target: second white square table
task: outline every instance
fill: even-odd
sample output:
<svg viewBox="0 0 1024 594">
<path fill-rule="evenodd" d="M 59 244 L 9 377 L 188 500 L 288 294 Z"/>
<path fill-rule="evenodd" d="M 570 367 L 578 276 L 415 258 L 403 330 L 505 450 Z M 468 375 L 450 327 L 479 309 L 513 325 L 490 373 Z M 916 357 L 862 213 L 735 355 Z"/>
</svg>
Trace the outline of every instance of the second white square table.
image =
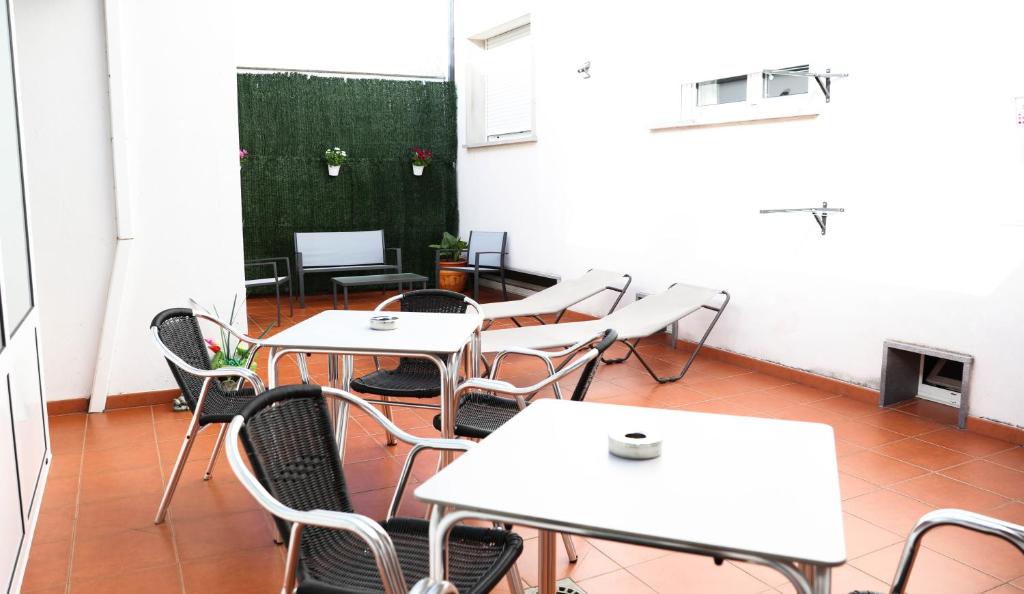
<svg viewBox="0 0 1024 594">
<path fill-rule="evenodd" d="M 353 373 L 353 356 L 360 355 L 416 357 L 431 361 L 440 368 L 442 437 L 454 437 L 454 391 L 463 350 L 470 344 L 471 367 L 476 371 L 478 363 L 479 336 L 482 319 L 477 313 L 458 314 L 440 313 L 357 311 L 330 310 L 322 312 L 261 341 L 262 346 L 269 349 L 268 362 L 268 387 L 277 386 L 277 365 L 281 357 L 291 354 L 324 354 L 328 356 L 329 386 L 349 391 Z M 399 319 L 394 330 L 375 330 L 370 327 L 370 318 L 377 315 L 392 315 Z M 340 410 L 338 421 L 339 447 L 343 450 L 348 411 Z M 339 356 L 341 361 L 339 382 Z"/>
<path fill-rule="evenodd" d="M 540 529 L 539 578 L 540 594 L 555 593 L 555 531 L 768 565 L 784 574 L 800 593 L 830 594 L 830 569 L 845 562 L 845 548 L 833 429 L 827 425 L 791 421 L 548 399 L 537 400 L 481 442 L 417 488 L 414 496 L 432 505 L 431 542 L 431 578 L 443 579 L 444 563 L 439 551 L 450 526 L 470 518 L 532 526 Z M 657 433 L 664 437 L 661 456 L 650 460 L 626 460 L 608 453 L 608 436 L 611 431 Z"/>
</svg>

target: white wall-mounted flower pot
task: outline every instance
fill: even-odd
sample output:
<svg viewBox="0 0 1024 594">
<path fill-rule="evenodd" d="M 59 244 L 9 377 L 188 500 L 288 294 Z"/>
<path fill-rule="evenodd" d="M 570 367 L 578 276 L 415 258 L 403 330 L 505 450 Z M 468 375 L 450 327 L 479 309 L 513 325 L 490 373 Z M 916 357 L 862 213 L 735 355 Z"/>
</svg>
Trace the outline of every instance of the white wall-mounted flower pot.
<svg viewBox="0 0 1024 594">
<path fill-rule="evenodd" d="M 341 166 L 339 165 L 328 165 L 328 172 L 329 176 L 338 176 L 340 172 Z"/>
<path fill-rule="evenodd" d="M 423 165 L 414 165 L 416 164 L 412 165 L 413 173 L 414 176 L 422 176 L 425 166 Z"/>
</svg>

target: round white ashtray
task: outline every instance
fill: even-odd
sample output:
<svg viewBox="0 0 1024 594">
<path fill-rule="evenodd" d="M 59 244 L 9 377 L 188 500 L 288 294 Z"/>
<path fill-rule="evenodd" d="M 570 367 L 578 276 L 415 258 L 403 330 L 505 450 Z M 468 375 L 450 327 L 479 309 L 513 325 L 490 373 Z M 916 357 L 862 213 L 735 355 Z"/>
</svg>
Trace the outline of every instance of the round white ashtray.
<svg viewBox="0 0 1024 594">
<path fill-rule="evenodd" d="M 637 430 L 620 430 L 609 433 L 608 438 L 609 452 L 616 456 L 629 459 L 652 459 L 661 456 L 662 440 L 661 436 L 657 431 Z"/>
<path fill-rule="evenodd" d="M 377 315 L 370 318 L 370 327 L 375 330 L 392 330 L 396 328 L 399 319 L 397 316 L 383 315 Z"/>
</svg>

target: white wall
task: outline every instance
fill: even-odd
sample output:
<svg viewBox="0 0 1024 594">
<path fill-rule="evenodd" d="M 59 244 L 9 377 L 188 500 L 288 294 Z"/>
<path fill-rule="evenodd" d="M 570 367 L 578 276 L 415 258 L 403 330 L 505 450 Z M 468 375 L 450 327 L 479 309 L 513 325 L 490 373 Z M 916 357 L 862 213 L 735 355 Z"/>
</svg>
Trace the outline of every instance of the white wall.
<svg viewBox="0 0 1024 594">
<path fill-rule="evenodd" d="M 364 2 L 352 0 L 302 0 L 284 3 L 276 0 L 234 0 L 236 65 L 243 67 L 377 73 L 430 77 L 446 77 L 448 73 L 449 0 L 390 0 L 386 2 Z"/>
<path fill-rule="evenodd" d="M 49 400 L 82 397 L 90 392 L 114 243 L 113 187 L 102 2 L 16 0 L 14 19 L 17 33 L 22 103 L 22 136 L 26 151 L 26 190 L 32 202 L 33 257 L 40 324 L 40 342 Z M 69 56 L 74 56 L 74 67 L 69 67 Z"/>
<path fill-rule="evenodd" d="M 228 4 L 193 1 L 183 2 L 122 2 L 122 26 L 124 58 L 125 123 L 135 231 L 125 299 L 114 353 L 117 360 L 108 390 L 113 394 L 170 388 L 174 385 L 165 363 L 152 344 L 148 328 L 153 316 L 164 308 L 187 306 L 188 297 L 226 312 L 233 295 L 244 296 L 240 188 L 237 159 L 238 144 L 236 82 L 231 31 L 234 15 Z M 239 328 L 246 328 L 244 307 L 238 316 Z"/>
<path fill-rule="evenodd" d="M 120 315 L 113 339 L 115 360 L 108 390 L 110 394 L 166 389 L 174 385 L 165 363 L 151 342 L 148 326 L 154 315 L 165 308 L 186 306 L 189 296 L 226 311 L 234 295 L 244 295 L 237 129 L 236 79 L 232 30 L 234 15 L 228 5 L 193 1 L 171 2 L 120 2 L 120 26 L 109 34 L 118 36 L 124 59 L 122 76 L 113 85 L 123 100 L 123 145 L 126 158 L 117 176 L 118 190 L 130 195 L 134 233 Z M 103 2 L 18 2 L 15 24 L 20 42 L 19 63 L 24 85 L 29 196 L 32 203 L 39 293 L 37 298 L 43 330 L 47 393 L 49 400 L 86 396 L 91 389 L 111 270 L 115 228 Z M 244 307 L 237 325 L 245 329 Z"/>
<path fill-rule="evenodd" d="M 734 298 L 710 341 L 713 346 L 877 388 L 883 339 L 894 338 L 970 353 L 976 357 L 971 414 L 1024 426 L 1019 368 L 1024 349 L 1024 204 L 1021 200 L 1024 135 L 1015 125 L 1014 97 L 1024 95 L 1024 72 L 1019 67 L 1019 24 L 1024 4 L 992 3 L 959 10 L 939 5 L 907 4 L 872 2 L 849 5 L 790 0 L 779 3 L 634 3 L 629 6 L 578 2 L 459 2 L 456 6 L 456 79 L 462 89 L 469 36 L 531 12 L 536 64 L 537 143 L 460 151 L 459 160 L 461 231 L 499 227 L 509 229 L 512 267 L 568 276 L 596 265 L 632 273 L 639 290 L 658 290 L 675 281 L 726 288 Z M 808 120 L 651 132 L 650 124 L 668 119 L 679 83 L 810 62 L 851 76 L 833 83 L 833 100 L 821 116 Z M 758 215 L 758 209 L 819 206 L 822 200 L 849 211 L 832 217 L 823 238 L 810 215 Z M 582 80 L 575 71 L 590 59 L 592 79 Z"/>
</svg>

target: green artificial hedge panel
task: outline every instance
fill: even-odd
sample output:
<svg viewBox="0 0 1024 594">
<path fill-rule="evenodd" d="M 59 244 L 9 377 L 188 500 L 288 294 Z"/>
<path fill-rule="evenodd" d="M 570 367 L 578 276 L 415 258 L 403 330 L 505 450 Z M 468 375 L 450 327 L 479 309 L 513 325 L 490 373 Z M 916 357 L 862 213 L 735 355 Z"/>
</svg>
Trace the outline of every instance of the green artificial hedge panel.
<svg viewBox="0 0 1024 594">
<path fill-rule="evenodd" d="M 455 168 L 456 148 L 455 92 L 453 83 L 317 77 L 291 73 L 283 74 L 238 74 L 239 145 L 250 153 L 241 173 L 244 250 L 246 259 L 288 256 L 294 265 L 294 233 L 310 231 L 348 231 L 384 229 L 386 245 L 403 249 L 403 270 L 433 276 L 433 251 L 426 246 L 438 242 L 444 230 L 458 230 L 458 216 Z M 322 153 L 329 147 L 340 147 L 349 154 L 339 177 L 329 177 Z M 420 178 L 413 175 L 408 149 L 415 146 L 430 149 L 435 156 Z M 307 276 L 306 294 L 330 291 L 329 274 Z M 247 279 L 270 276 L 270 268 L 246 268 Z"/>
</svg>

